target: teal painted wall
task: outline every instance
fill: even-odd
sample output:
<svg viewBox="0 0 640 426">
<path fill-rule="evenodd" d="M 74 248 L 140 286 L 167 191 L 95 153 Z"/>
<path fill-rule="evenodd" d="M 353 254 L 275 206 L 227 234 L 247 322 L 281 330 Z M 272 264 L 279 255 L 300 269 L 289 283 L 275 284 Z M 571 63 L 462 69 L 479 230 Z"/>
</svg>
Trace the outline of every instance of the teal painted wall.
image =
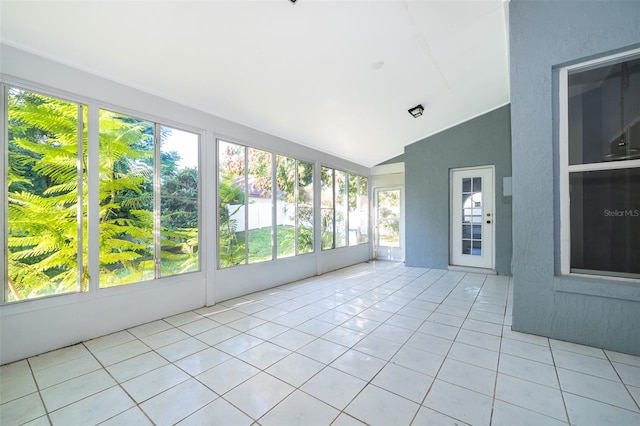
<svg viewBox="0 0 640 426">
<path fill-rule="evenodd" d="M 615 281 L 602 278 L 580 278 L 559 276 L 559 268 L 558 125 L 558 68 L 640 46 L 640 2 L 622 1 L 575 2 L 571 1 L 533 2 L 513 0 L 509 4 L 510 39 L 511 113 L 513 165 L 513 279 L 514 291 L 513 326 L 516 330 L 633 354 L 640 355 L 640 283 Z"/>
<path fill-rule="evenodd" d="M 495 235 L 495 270 L 502 275 L 510 275 L 512 245 L 511 230 L 512 226 L 511 209 L 511 196 L 503 196 L 502 185 L 504 177 L 511 176 L 510 106 L 504 106 L 486 114 L 405 147 L 405 223 L 406 265 L 411 266 L 445 269 L 449 266 L 449 212 L 450 200 L 449 179 L 450 169 L 487 165 L 495 165 L 495 209 L 494 213 Z"/>
</svg>

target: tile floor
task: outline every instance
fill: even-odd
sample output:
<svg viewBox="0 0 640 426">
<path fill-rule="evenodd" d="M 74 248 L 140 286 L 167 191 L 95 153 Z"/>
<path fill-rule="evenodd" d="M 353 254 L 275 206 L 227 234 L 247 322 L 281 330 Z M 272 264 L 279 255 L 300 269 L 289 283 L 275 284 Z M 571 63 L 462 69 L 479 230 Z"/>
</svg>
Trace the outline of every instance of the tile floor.
<svg viewBox="0 0 640 426">
<path fill-rule="evenodd" d="M 389 425 L 640 425 L 640 357 L 627 355 L 511 331 L 511 294 L 509 277 L 413 268 L 398 264 L 379 262 L 359 265 L 160 320 L 0 367 L 0 425 L 171 425 Z"/>
</svg>

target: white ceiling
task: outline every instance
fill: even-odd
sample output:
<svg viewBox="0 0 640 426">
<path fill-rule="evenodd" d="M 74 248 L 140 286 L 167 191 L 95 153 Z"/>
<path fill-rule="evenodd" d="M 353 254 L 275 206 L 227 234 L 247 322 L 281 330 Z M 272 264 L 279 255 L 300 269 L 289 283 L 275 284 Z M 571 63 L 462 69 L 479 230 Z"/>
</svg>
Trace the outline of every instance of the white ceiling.
<svg viewBox="0 0 640 426">
<path fill-rule="evenodd" d="M 1 35 L 3 43 L 27 50 L 210 113 L 370 167 L 402 153 L 406 145 L 509 102 L 507 33 L 504 1 L 359 1 L 291 0 L 231 1 L 0 1 Z M 423 116 L 414 120 L 406 110 L 420 103 L 426 108 Z M 385 63 L 379 70 L 374 67 L 379 60 Z"/>
</svg>

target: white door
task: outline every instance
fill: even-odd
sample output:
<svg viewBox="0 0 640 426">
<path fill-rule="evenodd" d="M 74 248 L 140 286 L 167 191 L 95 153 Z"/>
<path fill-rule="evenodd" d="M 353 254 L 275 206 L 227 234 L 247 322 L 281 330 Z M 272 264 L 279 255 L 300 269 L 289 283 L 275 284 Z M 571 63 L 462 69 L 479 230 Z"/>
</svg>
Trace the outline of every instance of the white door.
<svg viewBox="0 0 640 426">
<path fill-rule="evenodd" d="M 375 224 L 375 258 L 396 261 L 403 261 L 403 251 L 401 233 L 402 222 L 401 218 L 402 192 L 400 188 L 394 188 L 390 189 L 375 189 L 375 213 L 376 217 Z"/>
<path fill-rule="evenodd" d="M 492 269 L 494 268 L 494 249 L 493 245 L 494 229 L 494 178 L 493 165 L 479 168 L 456 169 L 452 170 L 450 178 L 451 192 L 451 213 L 450 220 L 451 226 L 450 261 L 451 265 Z"/>
</svg>

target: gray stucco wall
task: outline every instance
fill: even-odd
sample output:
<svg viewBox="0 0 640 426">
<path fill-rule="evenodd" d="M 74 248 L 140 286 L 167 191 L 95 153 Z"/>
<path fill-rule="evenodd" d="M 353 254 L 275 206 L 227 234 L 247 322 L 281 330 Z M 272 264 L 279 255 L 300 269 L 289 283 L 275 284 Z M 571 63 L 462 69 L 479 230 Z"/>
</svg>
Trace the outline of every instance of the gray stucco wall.
<svg viewBox="0 0 640 426">
<path fill-rule="evenodd" d="M 559 273 L 559 262 L 558 133 L 558 73 L 556 68 L 640 46 L 640 2 L 609 1 L 595 2 L 532 2 L 512 0 L 510 4 L 510 53 L 513 183 L 513 276 L 514 288 L 513 329 L 623 352 L 640 355 L 640 283 L 593 278 L 562 277 Z"/>
<path fill-rule="evenodd" d="M 495 209 L 494 213 L 495 233 L 495 268 L 498 274 L 510 275 L 512 245 L 511 230 L 512 226 L 511 209 L 511 196 L 504 197 L 502 189 L 503 177 L 511 176 L 510 106 L 504 106 L 486 114 L 405 147 L 405 181 L 406 201 L 405 221 L 406 265 L 411 266 L 445 269 L 449 266 L 449 212 L 450 200 L 449 177 L 450 169 L 487 165 L 495 165 Z"/>
</svg>

